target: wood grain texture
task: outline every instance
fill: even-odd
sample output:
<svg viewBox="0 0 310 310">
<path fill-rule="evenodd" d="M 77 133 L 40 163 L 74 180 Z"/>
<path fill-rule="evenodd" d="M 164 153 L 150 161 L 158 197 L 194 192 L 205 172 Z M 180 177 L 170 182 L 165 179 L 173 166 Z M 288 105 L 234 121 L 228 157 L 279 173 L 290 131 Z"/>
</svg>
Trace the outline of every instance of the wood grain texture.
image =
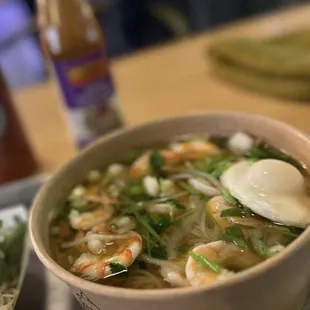
<svg viewBox="0 0 310 310">
<path fill-rule="evenodd" d="M 120 99 L 127 123 L 131 125 L 164 117 L 199 111 L 222 110 L 242 111 L 270 116 L 287 122 L 305 131 L 310 131 L 310 105 L 306 103 L 281 100 L 248 91 L 218 80 L 211 75 L 205 51 L 207 47 L 213 40 L 233 36 L 241 36 L 255 37 L 270 36 L 305 27 L 310 26 L 310 4 L 292 9 L 222 27 L 214 31 L 163 46 L 149 49 L 112 62 L 112 70 L 119 93 Z M 49 81 L 34 87 L 17 92 L 14 95 L 17 107 L 38 160 L 42 171 L 54 171 L 73 156 L 75 152 L 65 120 L 64 112 L 59 101 L 59 96 L 53 82 Z"/>
</svg>

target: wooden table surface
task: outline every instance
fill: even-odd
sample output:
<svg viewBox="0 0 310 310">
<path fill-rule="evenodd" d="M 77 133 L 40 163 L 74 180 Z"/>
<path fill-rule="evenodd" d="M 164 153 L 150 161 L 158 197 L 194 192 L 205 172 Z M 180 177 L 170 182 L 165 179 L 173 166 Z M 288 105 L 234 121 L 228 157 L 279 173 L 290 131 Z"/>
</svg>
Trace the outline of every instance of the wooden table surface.
<svg viewBox="0 0 310 310">
<path fill-rule="evenodd" d="M 310 25 L 310 5 L 300 7 L 280 12 L 230 25 L 202 35 L 163 46 L 154 48 L 112 62 L 112 68 L 126 119 L 129 125 L 152 120 L 157 118 L 198 111 L 229 110 L 257 113 L 274 117 L 289 123 L 310 132 L 310 103 L 294 102 L 281 100 L 247 91 L 217 80 L 209 73 L 205 50 L 210 42 L 215 39 L 234 35 L 255 37 L 262 36 L 268 36 Z M 61 104 L 54 83 L 50 81 L 15 93 L 14 95 L 17 107 L 42 171 L 54 171 L 75 154 L 74 148 L 69 136 Z"/>
</svg>

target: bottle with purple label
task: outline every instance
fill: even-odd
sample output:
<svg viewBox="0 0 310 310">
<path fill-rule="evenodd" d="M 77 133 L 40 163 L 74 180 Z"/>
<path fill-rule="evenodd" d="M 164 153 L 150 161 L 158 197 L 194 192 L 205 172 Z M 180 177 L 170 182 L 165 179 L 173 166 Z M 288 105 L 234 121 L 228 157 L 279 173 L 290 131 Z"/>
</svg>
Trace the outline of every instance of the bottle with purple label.
<svg viewBox="0 0 310 310">
<path fill-rule="evenodd" d="M 52 63 L 52 68 L 58 82 L 59 89 L 66 107 L 70 127 L 79 147 L 82 147 L 102 135 L 122 126 L 123 122 L 119 108 L 112 77 L 111 77 L 103 34 L 89 5 L 83 0 L 68 0 L 64 1 L 46 0 L 38 0 L 38 22 L 40 29 L 40 37 L 43 50 Z"/>
</svg>

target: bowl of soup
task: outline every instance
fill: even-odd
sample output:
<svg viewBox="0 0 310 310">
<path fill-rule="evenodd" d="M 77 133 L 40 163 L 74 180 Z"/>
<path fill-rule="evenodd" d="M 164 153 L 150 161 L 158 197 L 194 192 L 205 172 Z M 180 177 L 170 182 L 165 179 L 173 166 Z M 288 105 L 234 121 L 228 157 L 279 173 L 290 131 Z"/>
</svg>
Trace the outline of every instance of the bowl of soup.
<svg viewBox="0 0 310 310">
<path fill-rule="evenodd" d="M 288 125 L 263 116 L 232 113 L 207 113 L 160 120 L 115 132 L 100 139 L 79 154 L 52 177 L 40 191 L 34 202 L 30 219 L 30 232 L 35 251 L 46 268 L 69 285 L 74 295 L 85 309 L 172 310 L 186 309 L 239 310 L 301 310 L 309 292 L 310 274 L 308 263 L 310 252 L 310 199 L 308 167 L 310 163 L 310 141 L 307 136 Z"/>
</svg>

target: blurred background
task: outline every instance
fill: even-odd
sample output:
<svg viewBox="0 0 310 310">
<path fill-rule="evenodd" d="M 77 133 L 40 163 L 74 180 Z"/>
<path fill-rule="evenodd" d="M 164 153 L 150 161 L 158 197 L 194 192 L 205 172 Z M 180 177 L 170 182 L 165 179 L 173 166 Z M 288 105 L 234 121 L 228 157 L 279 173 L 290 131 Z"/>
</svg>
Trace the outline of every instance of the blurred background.
<svg viewBox="0 0 310 310">
<path fill-rule="evenodd" d="M 107 39 L 108 53 L 111 58 L 130 53 L 159 43 L 178 39 L 217 27 L 223 24 L 258 14 L 307 1 L 303 0 L 89 0 L 96 12 L 96 16 L 105 32 Z M 16 89 L 26 87 L 38 83 L 46 78 L 46 71 L 44 61 L 39 46 L 34 18 L 36 11 L 35 0 L 0 0 L 0 66 L 10 87 Z"/>
</svg>

